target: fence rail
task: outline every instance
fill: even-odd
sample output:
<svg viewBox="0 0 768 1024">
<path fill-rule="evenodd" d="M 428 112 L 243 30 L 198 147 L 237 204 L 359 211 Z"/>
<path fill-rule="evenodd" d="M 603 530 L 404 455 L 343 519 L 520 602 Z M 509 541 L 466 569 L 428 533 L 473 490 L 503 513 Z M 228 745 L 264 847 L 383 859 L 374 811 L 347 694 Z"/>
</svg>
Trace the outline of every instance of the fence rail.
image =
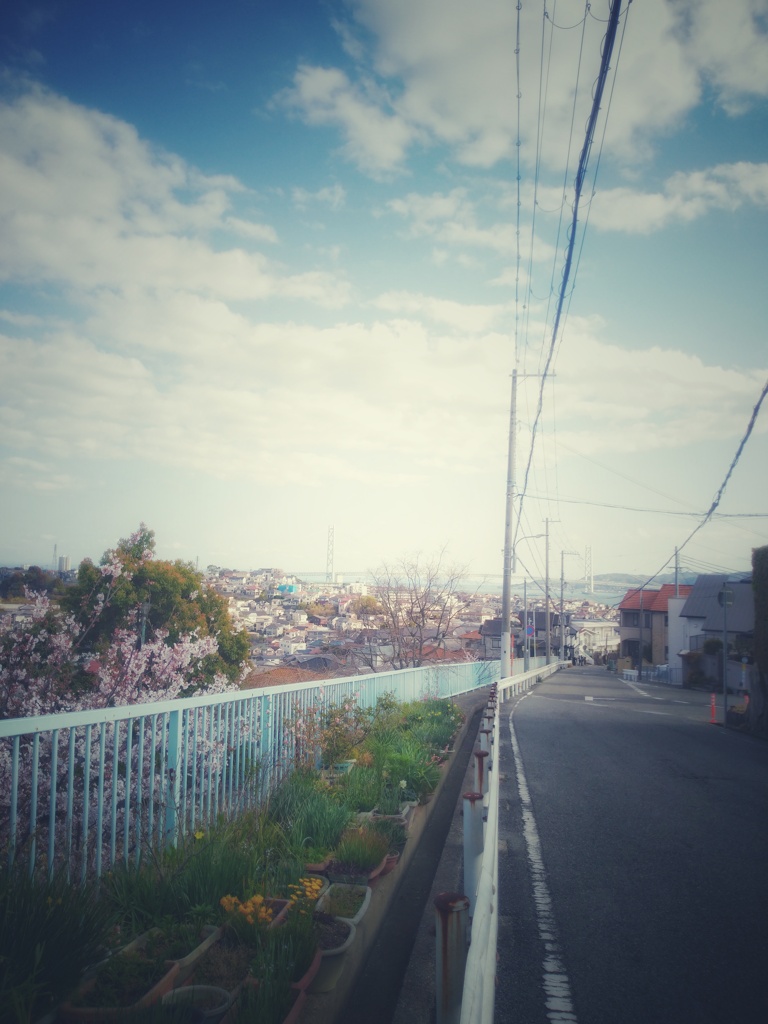
<svg viewBox="0 0 768 1024">
<path fill-rule="evenodd" d="M 484 814 L 479 819 L 471 811 L 471 801 L 464 800 L 465 855 L 464 872 L 464 890 L 472 909 L 469 938 L 470 944 L 466 959 L 460 1005 L 452 1007 L 443 1016 L 438 1012 L 438 1024 L 494 1024 L 498 923 L 498 846 L 500 775 L 499 768 L 500 746 L 500 706 L 504 700 L 523 693 L 567 664 L 559 662 L 546 663 L 544 659 L 537 659 L 528 672 L 513 672 L 512 676 L 500 680 L 494 690 L 484 719 L 490 728 L 489 767 L 481 788 L 479 782 L 480 775 L 476 771 L 476 789 L 483 791 Z M 481 831 L 477 845 L 481 851 L 478 865 L 468 865 L 466 853 L 466 830 L 479 827 Z M 484 735 L 481 729 L 480 748 L 482 753 Z"/>
<path fill-rule="evenodd" d="M 286 686 L 116 708 L 0 721 L 0 840 L 9 866 L 26 857 L 30 873 L 44 866 L 49 874 L 62 867 L 70 879 L 98 876 L 118 862 L 137 862 L 147 843 L 176 843 L 180 837 L 208 827 L 221 814 L 232 815 L 257 804 L 294 764 L 297 738 L 290 725 L 297 717 L 311 715 L 320 704 L 336 703 L 354 695 L 362 708 L 374 707 L 379 696 L 392 691 L 399 700 L 452 696 L 488 685 L 498 677 L 499 661 L 425 667 Z"/>
</svg>

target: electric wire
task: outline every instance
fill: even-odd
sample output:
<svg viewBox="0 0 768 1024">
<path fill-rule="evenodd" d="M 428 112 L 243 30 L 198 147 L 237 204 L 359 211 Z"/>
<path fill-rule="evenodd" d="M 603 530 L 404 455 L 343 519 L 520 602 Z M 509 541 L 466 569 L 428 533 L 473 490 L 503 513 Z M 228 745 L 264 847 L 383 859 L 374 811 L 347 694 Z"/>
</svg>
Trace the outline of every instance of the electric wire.
<svg viewBox="0 0 768 1024">
<path fill-rule="evenodd" d="M 548 293 L 540 301 L 546 301 L 542 327 L 543 334 L 539 357 L 538 371 L 540 376 L 545 349 L 544 341 L 551 315 L 553 300 L 556 291 L 555 284 L 561 235 L 563 229 L 565 205 L 567 198 L 567 182 L 573 144 L 585 41 L 586 21 L 586 4 L 585 15 L 578 24 L 582 25 L 573 98 L 562 185 L 562 201 L 557 209 L 558 218 Z M 529 256 L 529 282 L 533 277 L 533 256 L 535 244 L 535 227 L 542 154 L 544 142 L 547 101 L 552 63 L 554 33 L 550 28 L 545 75 L 544 70 L 545 41 L 547 36 L 545 21 L 549 20 L 551 25 L 557 27 L 545 6 L 539 72 L 539 102 L 537 126 L 537 139 L 534 199 Z M 527 349 L 529 345 L 530 301 L 527 310 L 525 339 Z M 549 492 L 547 462 L 545 458 L 544 463 L 544 489 Z M 518 501 L 518 519 L 521 505 Z M 530 422 L 530 408 L 527 417 Z M 531 287 L 530 294 L 535 296 Z"/>
<path fill-rule="evenodd" d="M 655 580 L 684 549 L 698 532 L 712 519 L 749 438 L 753 430 L 762 405 L 768 393 L 768 380 L 767 380 L 753 409 L 745 432 L 732 459 L 725 476 L 708 510 L 697 525 L 684 541 L 657 571 L 654 575 L 645 581 L 637 590 L 642 590 Z"/>
<path fill-rule="evenodd" d="M 724 479 L 717 492 L 709 509 L 699 523 L 678 549 L 680 552 L 690 541 L 711 519 L 719 505 L 728 483 L 739 461 L 748 440 L 751 435 L 762 405 L 768 393 L 768 380 L 767 380 L 753 410 L 744 435 L 739 444 Z"/>
<path fill-rule="evenodd" d="M 557 342 L 558 334 L 573 258 L 581 194 L 594 138 L 596 124 L 617 32 L 618 20 L 621 5 L 620 0 L 612 0 L 609 22 L 606 33 L 598 78 L 583 145 L 579 159 L 574 187 L 573 215 L 563 271 L 559 298 L 556 308 L 551 341 L 544 367 L 544 371 L 540 387 L 536 415 L 534 420 L 528 458 L 522 490 L 519 497 L 519 506 L 521 510 L 524 503 L 536 441 L 536 435 L 541 417 L 545 382 L 550 370 Z"/>
<path fill-rule="evenodd" d="M 697 518 L 704 514 L 699 510 L 692 510 L 688 511 L 641 507 L 583 499 L 560 497 L 559 502 L 570 504 L 575 504 L 633 512 L 639 512 L 645 514 L 653 514 Z M 756 518 L 768 518 L 768 512 L 764 513 L 717 513 L 712 517 L 717 520 L 745 519 Z M 531 493 L 527 496 L 533 499 L 548 501 L 548 495 Z"/>
</svg>

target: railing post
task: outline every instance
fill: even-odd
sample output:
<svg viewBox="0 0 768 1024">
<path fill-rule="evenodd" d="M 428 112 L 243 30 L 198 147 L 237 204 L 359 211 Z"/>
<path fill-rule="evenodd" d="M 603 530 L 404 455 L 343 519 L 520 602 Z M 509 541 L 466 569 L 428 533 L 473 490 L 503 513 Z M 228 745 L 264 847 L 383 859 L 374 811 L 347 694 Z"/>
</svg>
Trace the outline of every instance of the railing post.
<svg viewBox="0 0 768 1024">
<path fill-rule="evenodd" d="M 436 929 L 436 1024 L 459 1024 L 461 1015 L 462 994 L 467 955 L 467 935 L 469 900 L 461 894 L 449 892 L 439 893 L 434 902 Z"/>
<path fill-rule="evenodd" d="M 171 711 L 168 717 L 168 735 L 166 753 L 167 775 L 167 785 L 165 815 L 165 836 L 167 845 L 177 846 L 179 831 L 178 813 L 180 793 L 180 753 L 181 749 L 180 738 L 181 711 Z"/>
<path fill-rule="evenodd" d="M 487 726 L 479 729 L 480 743 L 480 749 L 490 753 L 491 749 L 493 730 Z"/>
<path fill-rule="evenodd" d="M 474 912 L 474 908 L 482 863 L 484 839 L 483 829 L 484 809 L 482 792 L 469 792 L 463 794 L 463 850 L 464 872 L 464 890 L 469 901 L 469 907 L 470 917 Z"/>
<path fill-rule="evenodd" d="M 488 750 L 474 750 L 475 765 L 474 790 L 484 795 L 487 791 L 488 784 L 487 777 L 487 769 L 484 761 L 490 756 Z"/>
</svg>

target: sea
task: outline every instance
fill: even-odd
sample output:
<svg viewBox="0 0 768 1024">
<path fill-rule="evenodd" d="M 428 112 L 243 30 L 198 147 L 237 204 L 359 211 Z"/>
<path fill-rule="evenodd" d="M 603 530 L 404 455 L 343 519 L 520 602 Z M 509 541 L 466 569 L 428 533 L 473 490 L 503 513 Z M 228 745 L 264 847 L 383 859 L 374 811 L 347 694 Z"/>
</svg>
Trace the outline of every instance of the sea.
<svg viewBox="0 0 768 1024">
<path fill-rule="evenodd" d="M 582 580 L 577 583 L 565 584 L 563 593 L 565 602 L 582 601 L 610 606 L 618 605 L 631 585 L 597 586 L 591 591 L 584 588 Z M 457 589 L 464 593 L 473 593 L 500 596 L 502 592 L 502 575 L 466 576 Z M 369 572 L 334 572 L 334 581 L 337 585 L 361 582 L 372 585 L 374 576 Z M 531 601 L 538 595 L 543 595 L 545 584 L 543 580 L 529 580 L 527 586 L 528 596 Z M 294 573 L 299 579 L 312 583 L 323 583 L 326 579 L 326 574 L 318 572 Z M 560 580 L 553 577 L 550 581 L 550 596 L 557 604 L 560 594 Z M 516 577 L 512 583 L 512 593 L 522 596 L 523 590 L 523 581 Z"/>
</svg>

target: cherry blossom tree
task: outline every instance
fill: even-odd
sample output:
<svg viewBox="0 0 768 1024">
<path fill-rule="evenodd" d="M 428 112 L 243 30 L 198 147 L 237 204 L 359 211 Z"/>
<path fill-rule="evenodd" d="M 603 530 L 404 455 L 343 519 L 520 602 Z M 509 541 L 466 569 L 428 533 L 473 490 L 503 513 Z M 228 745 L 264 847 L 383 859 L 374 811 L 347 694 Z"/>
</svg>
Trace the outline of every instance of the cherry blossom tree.
<svg viewBox="0 0 768 1024">
<path fill-rule="evenodd" d="M 4 621 L 0 626 L 0 718 L 9 719 L 174 700 L 191 692 L 223 693 L 237 690 L 247 666 L 239 667 L 236 679 L 216 669 L 220 643 L 204 618 L 205 602 L 195 601 L 201 595 L 191 591 L 186 599 L 196 607 L 188 631 L 181 628 L 184 610 L 161 626 L 148 621 L 141 591 L 133 584 L 136 576 L 148 586 L 163 574 L 145 572 L 153 557 L 152 535 L 142 523 L 138 531 L 105 554 L 98 569 L 90 563 L 80 577 L 77 594 L 63 607 L 55 606 L 46 594 L 27 592 L 30 610 L 27 621 Z M 67 728 L 64 718 L 56 752 L 53 741 L 39 751 L 41 774 L 57 765 L 59 810 L 64 810 Z M 23 739 L 19 751 L 18 793 L 19 819 L 31 813 L 30 753 L 32 737 Z M 10 808 L 12 761 L 8 744 L 0 746 L 0 824 L 7 825 Z M 152 770 L 154 754 L 138 765 L 138 755 L 128 743 L 129 730 L 125 730 L 119 755 L 135 764 L 134 782 L 147 793 L 153 785 Z M 29 832 L 44 840 L 50 808 L 39 806 Z M 92 766 L 90 779 L 80 781 L 89 800 L 96 769 Z M 83 738 L 78 733 L 77 746 L 78 765 L 84 765 Z M 115 780 L 120 799 L 124 799 L 126 787 L 123 777 Z M 153 749 L 163 744 L 159 732 L 147 742 Z M 111 783 L 111 764 L 104 769 L 107 787 Z"/>
</svg>

